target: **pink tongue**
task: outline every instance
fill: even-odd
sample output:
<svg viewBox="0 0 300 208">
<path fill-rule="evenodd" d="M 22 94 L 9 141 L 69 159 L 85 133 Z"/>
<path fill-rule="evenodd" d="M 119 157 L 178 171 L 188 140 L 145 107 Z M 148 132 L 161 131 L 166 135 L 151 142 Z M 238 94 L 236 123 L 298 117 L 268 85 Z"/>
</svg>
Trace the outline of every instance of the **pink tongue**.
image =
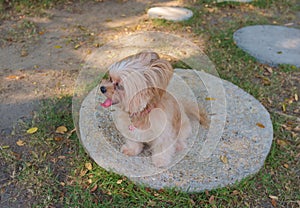
<svg viewBox="0 0 300 208">
<path fill-rule="evenodd" d="M 101 102 L 101 106 L 106 108 L 111 106 L 112 104 L 112 100 L 108 98 L 102 103 Z"/>
</svg>

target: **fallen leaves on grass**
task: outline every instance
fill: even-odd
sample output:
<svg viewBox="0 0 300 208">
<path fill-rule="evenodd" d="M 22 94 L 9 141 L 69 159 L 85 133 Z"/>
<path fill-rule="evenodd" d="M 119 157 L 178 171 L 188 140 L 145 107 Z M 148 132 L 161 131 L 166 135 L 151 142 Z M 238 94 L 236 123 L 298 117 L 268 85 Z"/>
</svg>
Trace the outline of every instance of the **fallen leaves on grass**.
<svg viewBox="0 0 300 208">
<path fill-rule="evenodd" d="M 24 146 L 26 143 L 22 140 L 19 139 L 16 143 L 18 146 Z"/>
<path fill-rule="evenodd" d="M 277 139 L 276 142 L 279 146 L 284 147 L 286 147 L 288 144 L 285 140 Z"/>
<path fill-rule="evenodd" d="M 273 207 L 277 207 L 277 203 L 278 197 L 277 196 L 269 195 L 269 197 L 271 200 L 272 205 Z"/>
<path fill-rule="evenodd" d="M 282 111 L 285 112 L 286 112 L 286 104 L 284 102 L 282 105 Z"/>
<path fill-rule="evenodd" d="M 31 128 L 26 131 L 28 134 L 32 134 L 37 132 L 38 131 L 38 127 L 33 127 Z"/>
<path fill-rule="evenodd" d="M 209 199 L 209 204 L 214 204 L 215 202 L 215 196 L 213 195 L 211 195 Z"/>
<path fill-rule="evenodd" d="M 0 146 L 0 149 L 7 149 L 11 147 L 8 145 L 3 145 L 5 146 Z"/>
<path fill-rule="evenodd" d="M 294 97 L 295 101 L 298 101 L 299 99 L 297 92 L 296 94 L 295 92 Z"/>
<path fill-rule="evenodd" d="M 85 163 L 85 166 L 87 170 L 92 170 L 92 165 L 89 161 L 88 163 Z"/>
<path fill-rule="evenodd" d="M 53 139 L 57 142 L 62 141 L 64 139 L 61 137 L 56 137 Z"/>
<path fill-rule="evenodd" d="M 87 169 L 82 169 L 80 172 L 80 177 L 81 177 L 85 176 L 88 171 Z"/>
<path fill-rule="evenodd" d="M 275 199 L 271 199 L 271 203 L 273 207 L 277 207 L 277 201 Z"/>
<path fill-rule="evenodd" d="M 273 195 L 269 195 L 269 198 L 272 199 L 278 200 L 278 197 Z"/>
<path fill-rule="evenodd" d="M 238 190 L 234 190 L 232 193 L 232 195 L 238 195 L 239 193 L 239 191 Z"/>
<path fill-rule="evenodd" d="M 93 186 L 93 189 L 92 187 L 90 191 L 91 193 L 96 191 L 98 187 L 98 185 L 96 184 Z"/>
<path fill-rule="evenodd" d="M 63 134 L 67 132 L 68 131 L 66 127 L 64 126 L 61 126 L 57 127 L 57 128 L 55 132 L 61 134 Z"/>
</svg>

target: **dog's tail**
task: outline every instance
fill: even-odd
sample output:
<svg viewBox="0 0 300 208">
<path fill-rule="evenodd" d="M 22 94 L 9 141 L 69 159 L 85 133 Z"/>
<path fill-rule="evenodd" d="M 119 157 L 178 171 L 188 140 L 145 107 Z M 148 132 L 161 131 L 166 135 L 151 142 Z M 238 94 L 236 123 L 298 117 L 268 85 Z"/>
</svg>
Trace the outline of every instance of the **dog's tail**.
<svg viewBox="0 0 300 208">
<path fill-rule="evenodd" d="M 194 102 L 190 102 L 186 103 L 187 102 L 183 103 L 186 114 L 189 116 L 195 117 L 200 123 L 203 127 L 208 128 L 209 126 L 209 121 L 206 110 L 205 111 L 204 107 L 200 106 L 200 104 Z"/>
</svg>

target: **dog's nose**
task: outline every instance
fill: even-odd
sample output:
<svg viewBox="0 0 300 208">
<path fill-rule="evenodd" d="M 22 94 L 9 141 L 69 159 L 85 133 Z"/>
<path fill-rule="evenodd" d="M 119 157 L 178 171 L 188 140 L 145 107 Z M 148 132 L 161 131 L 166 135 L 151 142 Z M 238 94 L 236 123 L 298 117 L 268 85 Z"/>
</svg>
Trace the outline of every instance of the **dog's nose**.
<svg viewBox="0 0 300 208">
<path fill-rule="evenodd" d="M 105 86 L 101 86 L 100 89 L 103 94 L 107 92 L 107 90 Z"/>
</svg>

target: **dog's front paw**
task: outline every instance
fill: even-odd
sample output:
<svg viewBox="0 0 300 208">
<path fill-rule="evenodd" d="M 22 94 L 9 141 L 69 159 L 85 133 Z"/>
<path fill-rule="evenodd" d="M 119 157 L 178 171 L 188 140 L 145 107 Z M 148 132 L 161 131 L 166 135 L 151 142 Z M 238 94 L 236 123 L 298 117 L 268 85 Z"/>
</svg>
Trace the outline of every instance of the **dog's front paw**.
<svg viewBox="0 0 300 208">
<path fill-rule="evenodd" d="M 142 150 L 143 148 L 143 144 L 138 143 L 130 144 L 127 143 L 123 145 L 120 150 L 121 150 L 122 153 L 129 156 L 135 156 L 139 154 Z"/>
</svg>

